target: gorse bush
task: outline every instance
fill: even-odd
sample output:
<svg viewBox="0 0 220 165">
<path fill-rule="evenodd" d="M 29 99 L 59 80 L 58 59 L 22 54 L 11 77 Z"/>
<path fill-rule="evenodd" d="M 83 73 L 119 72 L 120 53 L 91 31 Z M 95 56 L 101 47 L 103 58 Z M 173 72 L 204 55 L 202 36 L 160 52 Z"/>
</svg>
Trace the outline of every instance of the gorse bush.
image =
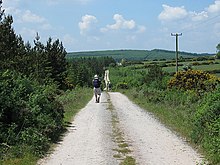
<svg viewBox="0 0 220 165">
<path fill-rule="evenodd" d="M 55 85 L 46 86 L 48 85 L 38 85 L 38 83 L 31 81 L 27 78 L 18 73 L 7 70 L 8 71 L 0 72 L 0 133 L 1 131 L 0 138 L 0 151 L 5 153 L 10 149 L 17 146 L 21 146 L 25 145 L 30 146 L 34 154 L 39 155 L 45 152 L 48 148 L 48 143 L 57 139 L 59 134 L 63 128 L 63 115 L 64 111 L 63 108 L 59 102 L 57 102 L 55 98 L 57 89 Z M 0 153 L 1 157 L 4 153 Z"/>
<path fill-rule="evenodd" d="M 213 75 L 204 72 L 199 70 L 189 70 L 185 71 L 182 71 L 175 74 L 173 78 L 172 77 L 168 84 L 168 88 L 175 88 L 179 90 L 185 90 L 183 91 L 192 90 L 198 92 L 198 93 L 206 91 L 210 91 L 215 90 L 220 81 L 218 78 Z"/>
</svg>

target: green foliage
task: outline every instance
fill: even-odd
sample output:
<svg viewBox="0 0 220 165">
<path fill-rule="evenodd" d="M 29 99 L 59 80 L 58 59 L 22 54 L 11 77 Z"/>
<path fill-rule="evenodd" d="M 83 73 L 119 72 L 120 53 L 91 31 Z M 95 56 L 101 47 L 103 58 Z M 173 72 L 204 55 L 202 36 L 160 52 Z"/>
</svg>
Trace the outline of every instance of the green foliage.
<svg viewBox="0 0 220 165">
<path fill-rule="evenodd" d="M 66 55 L 67 54 L 64 47 L 63 48 L 62 41 L 61 43 L 58 39 L 53 42 L 52 43 L 52 38 L 49 38 L 47 42 L 47 44 L 45 48 L 46 57 L 48 62 L 47 68 L 51 68 L 50 75 L 49 75 L 51 79 L 58 83 L 58 85 L 60 85 L 63 90 L 65 87 L 64 80 L 65 82 L 67 68 Z"/>
<path fill-rule="evenodd" d="M 56 140 L 63 129 L 63 115 L 64 113 L 62 105 L 55 99 L 57 88 L 54 86 L 39 85 L 18 73 L 7 70 L 8 71 L 0 72 L 1 77 L 0 90 L 0 133 L 0 151 L 5 153 L 0 154 L 2 156 L 8 152 L 10 148 L 17 146 L 28 145 L 32 150 L 33 154 L 40 155 L 47 151 L 49 143 Z"/>
<path fill-rule="evenodd" d="M 137 87 L 143 84 L 142 78 L 142 74 L 143 74 L 147 71 L 136 71 L 134 68 L 130 67 L 113 67 L 115 68 L 110 68 L 110 79 L 112 86 L 113 89 L 121 89 L 133 87 Z"/>
<path fill-rule="evenodd" d="M 217 52 L 216 57 L 218 59 L 220 59 L 220 43 L 215 47 L 217 48 Z"/>
<path fill-rule="evenodd" d="M 129 88 L 127 83 L 123 82 L 118 82 L 116 85 L 116 89 L 128 89 Z"/>
<path fill-rule="evenodd" d="M 220 51 L 216 54 L 216 58 L 219 59 L 220 59 Z"/>
<path fill-rule="evenodd" d="M 190 90 L 196 91 L 198 94 L 202 92 L 207 91 L 215 90 L 220 81 L 218 78 L 213 75 L 204 72 L 199 70 L 188 70 L 186 71 L 182 71 L 175 74 L 173 78 L 171 78 L 168 84 L 169 89 L 170 88 L 174 88 L 185 91 Z"/>
<path fill-rule="evenodd" d="M 19 57 L 23 55 L 23 51 L 20 44 L 21 42 L 21 38 L 15 34 L 15 33 L 12 27 L 13 20 L 12 16 L 4 16 L 3 20 L 0 23 L 1 27 L 0 34 L 0 69 L 4 68 L 8 69 L 11 68 L 15 69 L 18 68 L 19 64 L 17 60 L 15 59 L 19 59 Z"/>
<path fill-rule="evenodd" d="M 164 77 L 164 72 L 163 72 L 161 67 L 157 65 L 151 65 L 153 66 L 149 66 L 148 72 L 147 74 L 143 76 L 143 80 L 142 80 L 144 84 L 151 85 L 154 83 L 159 84 L 161 85 L 163 77 Z"/>
<path fill-rule="evenodd" d="M 217 90 L 212 93 L 207 94 L 204 98 L 200 106 L 197 110 L 194 119 L 194 125 L 195 125 L 194 129 L 192 133 L 192 137 L 195 142 L 202 145 L 208 153 L 210 159 L 216 164 L 220 162 L 220 88 L 219 86 Z"/>
<path fill-rule="evenodd" d="M 65 123 L 66 122 L 71 122 L 76 113 L 82 108 L 90 101 L 93 96 L 93 89 L 91 88 L 78 88 L 78 87 L 71 90 L 69 90 L 64 93 L 63 94 L 58 96 L 58 101 L 62 103 L 63 106 L 65 111 L 64 116 Z"/>
<path fill-rule="evenodd" d="M 68 60 L 69 63 L 68 68 L 68 77 L 67 77 L 70 84 L 73 84 L 73 86 L 79 86 L 84 87 L 82 86 L 87 86 L 91 87 L 92 86 L 92 82 L 93 76 L 96 74 L 100 76 L 98 77 L 104 77 L 104 68 L 109 67 L 109 65 L 115 65 L 116 63 L 114 59 L 109 57 L 100 57 L 98 58 L 73 58 Z"/>
</svg>

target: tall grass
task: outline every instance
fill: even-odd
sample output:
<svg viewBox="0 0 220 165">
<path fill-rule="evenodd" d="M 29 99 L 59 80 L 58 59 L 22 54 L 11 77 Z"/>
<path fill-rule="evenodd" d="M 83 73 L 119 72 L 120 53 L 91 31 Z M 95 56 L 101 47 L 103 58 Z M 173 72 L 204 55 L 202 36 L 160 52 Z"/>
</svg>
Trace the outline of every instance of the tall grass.
<svg viewBox="0 0 220 165">
<path fill-rule="evenodd" d="M 76 89 L 69 91 L 65 92 L 63 95 L 59 96 L 58 100 L 61 102 L 64 107 L 65 112 L 64 115 L 64 121 L 66 122 L 70 122 L 79 110 L 85 106 L 89 101 L 92 97 L 93 96 L 93 92 L 91 88 L 76 88 Z"/>
</svg>

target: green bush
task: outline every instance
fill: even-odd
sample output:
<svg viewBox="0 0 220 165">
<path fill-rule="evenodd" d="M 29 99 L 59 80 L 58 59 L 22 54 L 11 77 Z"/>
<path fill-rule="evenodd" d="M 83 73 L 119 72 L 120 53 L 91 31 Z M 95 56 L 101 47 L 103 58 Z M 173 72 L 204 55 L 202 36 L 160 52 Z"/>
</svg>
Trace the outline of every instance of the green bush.
<svg viewBox="0 0 220 165">
<path fill-rule="evenodd" d="M 194 125 L 195 125 L 194 129 L 192 133 L 192 138 L 196 143 L 201 144 L 204 149 L 208 152 L 209 157 L 215 164 L 220 163 L 220 87 L 218 87 L 218 90 L 212 93 L 210 93 L 205 97 L 204 97 L 203 101 L 197 111 L 194 118 Z"/>
<path fill-rule="evenodd" d="M 15 146 L 21 146 L 26 145 L 33 149 L 33 154 L 40 155 L 45 152 L 48 148 L 48 143 L 57 139 L 59 135 L 63 128 L 63 115 L 64 111 L 62 105 L 55 99 L 57 90 L 56 86 L 50 85 L 52 86 L 45 85 L 41 86 L 18 73 L 7 70 L 8 71 L 0 72 L 0 139 L 0 155 L 2 156 L 7 151 Z"/>
</svg>

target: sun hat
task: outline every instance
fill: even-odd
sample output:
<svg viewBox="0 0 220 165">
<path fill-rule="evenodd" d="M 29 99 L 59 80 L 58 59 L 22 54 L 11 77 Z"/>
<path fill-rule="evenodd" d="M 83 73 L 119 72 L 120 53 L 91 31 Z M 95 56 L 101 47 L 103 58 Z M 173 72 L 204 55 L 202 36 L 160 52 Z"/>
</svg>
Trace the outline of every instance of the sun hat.
<svg viewBox="0 0 220 165">
<path fill-rule="evenodd" d="M 98 79 L 98 75 L 96 75 L 95 74 L 94 79 Z"/>
</svg>

